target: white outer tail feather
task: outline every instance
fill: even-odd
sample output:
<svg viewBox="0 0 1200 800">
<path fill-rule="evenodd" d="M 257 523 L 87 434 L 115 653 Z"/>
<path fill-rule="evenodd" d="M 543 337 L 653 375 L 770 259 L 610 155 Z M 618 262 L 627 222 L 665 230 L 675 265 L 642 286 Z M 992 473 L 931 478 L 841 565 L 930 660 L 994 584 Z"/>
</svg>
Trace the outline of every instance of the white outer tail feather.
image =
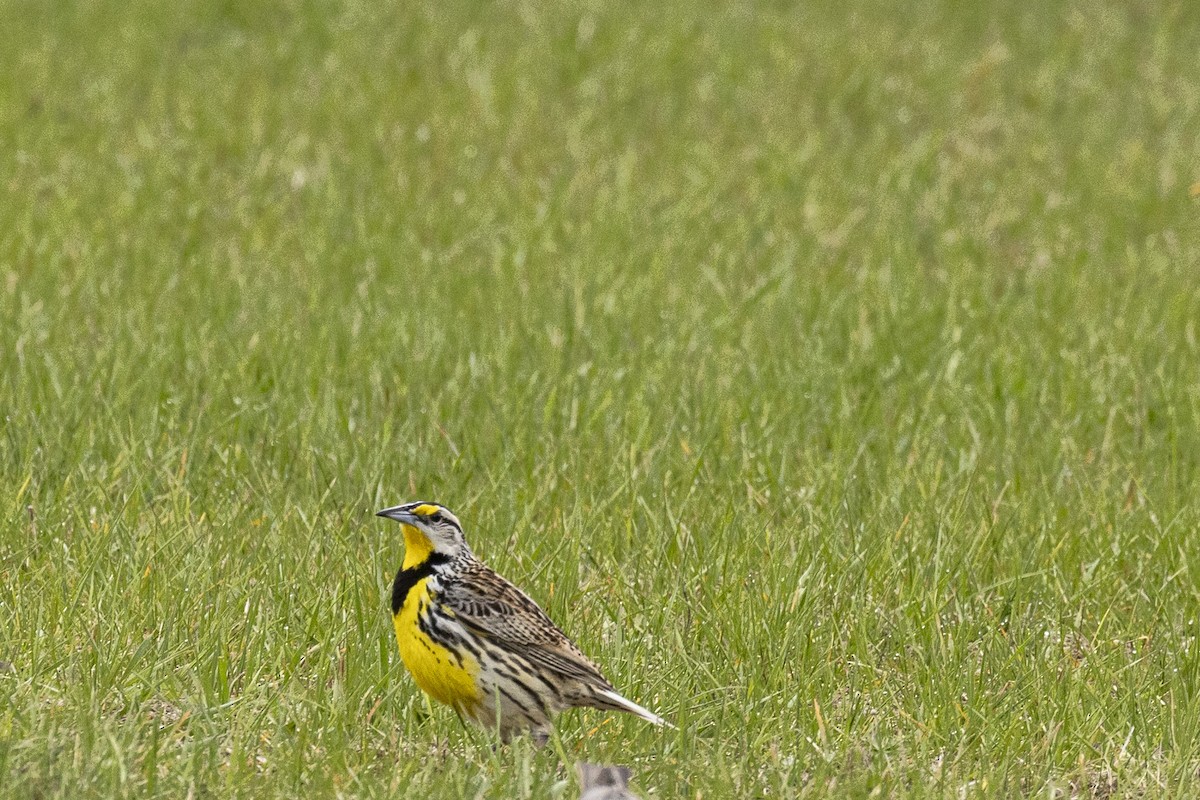
<svg viewBox="0 0 1200 800">
<path fill-rule="evenodd" d="M 599 689 L 596 693 L 611 701 L 617 706 L 655 725 L 676 729 L 676 726 L 640 705 L 618 694 L 614 691 Z"/>
</svg>

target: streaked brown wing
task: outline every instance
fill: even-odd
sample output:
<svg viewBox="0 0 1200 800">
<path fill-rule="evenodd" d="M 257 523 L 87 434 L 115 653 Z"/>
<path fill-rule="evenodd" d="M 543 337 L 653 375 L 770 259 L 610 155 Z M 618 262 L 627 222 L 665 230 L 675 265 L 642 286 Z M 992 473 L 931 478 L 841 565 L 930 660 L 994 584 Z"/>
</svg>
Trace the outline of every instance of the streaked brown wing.
<svg viewBox="0 0 1200 800">
<path fill-rule="evenodd" d="M 514 585 L 484 565 L 477 564 L 442 582 L 441 601 L 453 611 L 458 621 L 480 635 L 493 640 L 539 666 L 561 675 L 605 688 L 612 688 L 599 670 L 564 634 L 535 602 Z"/>
</svg>

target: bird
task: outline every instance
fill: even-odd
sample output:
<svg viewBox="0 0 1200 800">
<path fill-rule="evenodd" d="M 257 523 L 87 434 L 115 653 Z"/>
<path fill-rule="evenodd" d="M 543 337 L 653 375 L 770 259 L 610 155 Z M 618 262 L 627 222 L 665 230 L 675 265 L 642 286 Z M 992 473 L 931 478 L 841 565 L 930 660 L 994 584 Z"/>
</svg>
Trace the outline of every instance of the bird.
<svg viewBox="0 0 1200 800">
<path fill-rule="evenodd" d="M 418 687 L 434 700 L 451 707 L 461 716 L 487 729 L 498 730 L 503 743 L 528 731 L 538 746 L 546 744 L 554 715 L 569 708 L 582 707 L 628 712 L 656 725 L 670 725 L 662 717 L 619 694 L 602 673 L 529 596 L 483 563 L 470 549 L 458 518 L 445 505 L 420 500 L 382 509 L 376 515 L 401 523 L 405 545 L 404 559 L 392 585 L 391 608 L 400 656 Z"/>
<path fill-rule="evenodd" d="M 580 761 L 576 766 L 581 786 L 580 800 L 639 800 L 639 796 L 630 791 L 627 785 L 632 773 L 628 767 L 616 765 L 601 765 Z"/>
</svg>

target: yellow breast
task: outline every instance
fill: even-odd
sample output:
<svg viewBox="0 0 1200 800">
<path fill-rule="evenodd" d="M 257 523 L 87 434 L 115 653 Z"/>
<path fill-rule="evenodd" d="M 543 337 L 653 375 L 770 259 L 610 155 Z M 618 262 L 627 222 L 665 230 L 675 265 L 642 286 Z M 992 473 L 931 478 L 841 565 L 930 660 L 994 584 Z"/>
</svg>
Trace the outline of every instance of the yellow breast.
<svg viewBox="0 0 1200 800">
<path fill-rule="evenodd" d="M 419 687 L 437 701 L 452 706 L 469 715 L 480 700 L 480 692 L 475 683 L 480 664 L 467 652 L 461 652 L 461 667 L 459 658 L 447 648 L 432 639 L 419 628 L 418 618 L 433 600 L 428 589 L 428 577 L 418 582 L 408 593 L 399 611 L 394 616 L 393 621 L 401 657 Z"/>
</svg>

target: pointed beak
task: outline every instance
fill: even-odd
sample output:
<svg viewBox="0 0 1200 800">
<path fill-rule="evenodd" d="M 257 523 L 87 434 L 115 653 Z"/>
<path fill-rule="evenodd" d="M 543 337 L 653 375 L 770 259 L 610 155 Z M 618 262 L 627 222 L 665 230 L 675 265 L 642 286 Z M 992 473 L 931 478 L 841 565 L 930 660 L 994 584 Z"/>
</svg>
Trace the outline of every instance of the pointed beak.
<svg viewBox="0 0 1200 800">
<path fill-rule="evenodd" d="M 417 526 L 418 518 L 408 511 L 405 506 L 396 506 L 377 511 L 376 516 L 386 518 L 408 525 Z"/>
</svg>

